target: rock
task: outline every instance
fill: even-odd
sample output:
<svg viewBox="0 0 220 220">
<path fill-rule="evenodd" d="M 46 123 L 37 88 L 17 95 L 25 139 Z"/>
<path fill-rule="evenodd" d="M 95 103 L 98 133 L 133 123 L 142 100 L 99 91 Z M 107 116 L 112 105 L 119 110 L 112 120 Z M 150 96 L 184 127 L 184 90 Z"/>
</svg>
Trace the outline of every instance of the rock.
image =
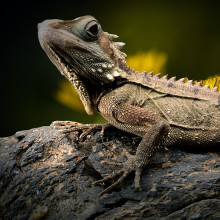
<svg viewBox="0 0 220 220">
<path fill-rule="evenodd" d="M 120 165 L 126 161 L 125 151 L 134 154 L 140 138 L 130 134 L 114 129 L 105 133 L 104 137 L 100 139 L 100 131 L 95 132 L 84 141 L 79 141 L 80 129 L 65 135 L 59 131 L 63 127 L 46 126 L 25 131 L 21 131 L 10 137 L 0 138 L 0 219 L 48 219 L 153 219 L 220 219 L 220 149 L 215 149 L 210 152 L 198 150 L 193 151 L 171 148 L 157 154 L 143 172 L 141 180 L 142 191 L 138 192 L 134 190 L 134 175 L 132 174 L 118 187 L 111 192 L 99 197 L 99 193 L 107 186 L 93 186 L 92 182 L 102 178 L 106 174 L 120 169 Z"/>
</svg>

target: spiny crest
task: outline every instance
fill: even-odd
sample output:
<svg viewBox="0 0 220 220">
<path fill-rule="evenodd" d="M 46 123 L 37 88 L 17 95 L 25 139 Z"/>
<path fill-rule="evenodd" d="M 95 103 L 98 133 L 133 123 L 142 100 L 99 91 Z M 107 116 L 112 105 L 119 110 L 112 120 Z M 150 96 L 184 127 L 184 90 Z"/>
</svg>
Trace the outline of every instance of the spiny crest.
<svg viewBox="0 0 220 220">
<path fill-rule="evenodd" d="M 150 71 L 147 75 L 151 76 L 152 78 L 153 74 L 153 71 Z M 146 72 L 146 71 L 145 70 L 145 72 Z"/>
<path fill-rule="evenodd" d="M 146 71 L 145 71 L 141 73 L 145 73 L 148 82 L 150 81 L 149 78 L 150 76 L 152 79 L 156 79 L 157 78 L 162 80 L 159 80 L 164 82 L 167 81 L 168 85 L 168 87 L 171 87 L 171 84 L 168 83 L 173 83 L 185 85 L 190 86 L 194 89 L 201 89 L 204 91 L 208 91 L 218 92 L 220 89 L 220 77 L 216 77 L 208 79 L 209 80 L 204 80 L 197 82 L 198 81 L 188 80 L 188 78 L 182 78 L 178 80 L 177 81 L 175 76 L 170 78 L 168 78 L 168 75 L 163 75 L 161 78 L 161 73 L 154 74 L 153 71 L 147 73 Z M 214 84 L 219 86 L 212 87 L 208 84 L 204 84 L 211 79 L 216 81 L 216 84 Z M 172 85 L 175 86 L 175 85 L 176 84 Z"/>
<path fill-rule="evenodd" d="M 189 85 L 193 85 L 193 80 L 189 80 L 186 82 L 185 83 Z"/>
<path fill-rule="evenodd" d="M 113 40 L 119 37 L 119 36 L 114 34 L 110 34 L 106 32 L 108 35 L 108 37 L 111 43 L 110 45 L 114 52 L 115 59 L 117 60 L 119 59 L 124 61 L 125 63 L 125 58 L 127 55 L 123 52 L 121 50 L 125 44 L 126 43 L 120 42 L 114 42 Z"/>
<path fill-rule="evenodd" d="M 115 46 L 119 48 L 117 49 L 121 50 L 123 47 L 124 45 L 125 47 L 125 43 L 121 42 L 115 42 Z"/>
<path fill-rule="evenodd" d="M 218 87 L 213 87 L 212 90 L 217 92 L 219 90 Z"/>
<path fill-rule="evenodd" d="M 105 32 L 107 33 L 110 40 L 111 40 L 115 39 L 119 37 L 118 35 L 112 34 Z"/>
<path fill-rule="evenodd" d="M 209 85 L 205 85 L 204 87 L 203 85 L 203 88 L 210 89 L 210 86 Z"/>
<path fill-rule="evenodd" d="M 162 84 L 160 85 L 165 87 L 161 89 L 167 91 L 165 92 L 169 92 L 171 90 L 176 90 L 181 89 L 186 92 L 187 93 L 194 93 L 192 94 L 196 95 L 199 93 L 203 94 L 204 93 L 213 92 L 217 92 L 217 94 L 219 89 L 220 91 L 220 77 L 219 77 L 217 86 L 213 87 L 215 86 L 210 87 L 209 85 L 204 85 L 204 81 L 198 82 L 192 80 L 188 80 L 188 78 L 187 77 L 176 80 L 176 77 L 171 77 L 169 80 L 168 75 L 165 75 L 161 77 L 161 73 L 154 74 L 153 71 L 147 73 L 146 71 L 145 71 L 141 73 L 132 69 L 129 67 L 127 68 L 131 71 L 127 71 L 129 72 L 123 74 L 120 70 L 121 69 L 116 70 L 113 74 L 113 77 L 121 76 L 135 82 L 140 83 L 138 82 L 145 84 L 139 80 L 143 80 L 147 86 L 153 87 L 153 85 L 158 84 Z M 120 51 L 126 43 L 120 42 L 114 42 L 111 40 L 118 38 L 118 36 L 113 34 L 108 34 L 109 39 L 111 42 L 111 46 L 114 52 L 114 53 L 116 60 L 119 60 L 126 64 L 125 57 L 128 56 L 124 53 Z M 127 75 L 129 74 L 130 76 Z"/>
<path fill-rule="evenodd" d="M 158 73 L 154 75 L 154 77 L 159 79 L 161 74 L 162 73 Z"/>
<path fill-rule="evenodd" d="M 168 75 L 167 74 L 163 76 L 162 79 L 167 80 L 168 79 Z"/>
<path fill-rule="evenodd" d="M 176 81 L 176 77 L 174 77 L 176 76 L 172 77 L 168 80 L 171 82 L 171 81 L 175 82 Z"/>
<path fill-rule="evenodd" d="M 196 81 L 195 86 L 201 87 L 201 82 L 197 82 Z"/>
<path fill-rule="evenodd" d="M 206 100 L 210 102 L 210 104 L 213 104 L 219 106 L 220 94 L 220 93 L 216 88 L 210 89 L 210 87 L 208 86 L 202 86 L 200 82 L 199 83 L 195 83 L 191 80 L 186 81 L 185 77 L 176 81 L 176 77 L 172 77 L 168 79 L 167 75 L 160 77 L 159 78 L 160 74 L 154 74 L 151 72 L 147 74 L 145 73 L 147 72 L 141 72 L 133 71 L 133 72 L 128 74 L 128 73 L 121 71 L 120 74 L 122 77 L 127 79 L 131 82 L 137 83 L 141 85 L 145 86 L 161 93 L 173 95 L 181 97 L 197 98 L 205 101 Z"/>
<path fill-rule="evenodd" d="M 185 78 L 182 78 L 177 81 L 180 83 L 184 83 L 185 82 Z M 166 74 L 166 76 L 167 76 L 167 75 Z"/>
</svg>

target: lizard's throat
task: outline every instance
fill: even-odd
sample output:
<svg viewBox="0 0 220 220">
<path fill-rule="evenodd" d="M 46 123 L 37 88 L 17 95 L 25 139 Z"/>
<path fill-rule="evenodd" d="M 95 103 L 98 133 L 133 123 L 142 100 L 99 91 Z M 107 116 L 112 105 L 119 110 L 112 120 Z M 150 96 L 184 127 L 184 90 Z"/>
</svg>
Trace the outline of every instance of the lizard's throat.
<svg viewBox="0 0 220 220">
<path fill-rule="evenodd" d="M 51 60 L 63 75 L 70 81 L 75 77 L 72 75 L 76 75 L 84 81 L 87 81 L 94 86 L 108 86 L 108 84 L 112 84 L 120 75 L 116 70 L 114 62 L 105 61 L 105 60 L 95 56 L 87 51 L 79 51 L 75 49 L 67 49 L 63 50 L 63 49 L 53 45 L 52 46 L 48 46 L 49 52 L 52 56 L 49 56 Z"/>
<path fill-rule="evenodd" d="M 94 100 L 94 96 L 91 92 L 86 82 L 88 80 L 82 80 L 82 72 L 77 68 L 74 65 L 70 64 L 70 60 L 73 61 L 67 56 L 65 56 L 65 60 L 60 54 L 60 53 L 54 51 L 51 46 L 47 45 L 47 47 L 44 47 L 44 49 L 52 63 L 54 64 L 61 73 L 63 75 L 72 83 L 82 102 L 87 113 L 87 114 L 92 115 L 94 112 L 94 107 L 95 105 Z M 95 95 L 96 92 L 93 91 Z M 78 76 L 80 75 L 81 77 Z"/>
</svg>

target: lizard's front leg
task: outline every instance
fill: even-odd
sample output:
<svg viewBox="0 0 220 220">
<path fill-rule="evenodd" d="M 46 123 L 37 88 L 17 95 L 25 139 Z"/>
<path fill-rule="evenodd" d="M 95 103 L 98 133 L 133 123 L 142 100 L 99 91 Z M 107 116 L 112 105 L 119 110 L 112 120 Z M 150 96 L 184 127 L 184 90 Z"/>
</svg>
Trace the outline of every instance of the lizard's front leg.
<svg viewBox="0 0 220 220">
<path fill-rule="evenodd" d="M 117 101 L 117 103 L 113 103 L 111 99 L 110 103 L 107 97 L 100 101 L 98 108 L 101 114 L 112 124 L 120 129 L 124 130 L 131 133 L 138 134 L 143 137 L 142 140 L 137 148 L 136 155 L 134 156 L 129 156 L 128 159 L 121 170 L 114 174 L 111 174 L 104 178 L 93 183 L 96 184 L 105 182 L 110 179 L 113 179 L 120 176 L 118 180 L 103 191 L 102 190 L 101 195 L 109 191 L 119 184 L 131 171 L 135 171 L 135 188 L 140 190 L 140 177 L 143 169 L 149 162 L 152 157 L 158 150 L 161 146 L 164 140 L 167 136 L 170 127 L 168 121 L 152 112 L 140 107 L 125 103 L 121 103 Z"/>
<path fill-rule="evenodd" d="M 62 133 L 70 133 L 72 132 L 81 130 L 82 132 L 82 134 L 80 136 L 80 140 L 83 141 L 87 136 L 96 131 L 101 131 L 100 135 L 101 139 L 104 135 L 105 131 L 114 126 L 110 125 L 111 124 L 83 124 L 78 122 L 70 121 L 53 121 L 50 126 L 55 127 L 61 127 L 60 129 Z M 71 126 L 67 128 L 65 126 Z"/>
</svg>

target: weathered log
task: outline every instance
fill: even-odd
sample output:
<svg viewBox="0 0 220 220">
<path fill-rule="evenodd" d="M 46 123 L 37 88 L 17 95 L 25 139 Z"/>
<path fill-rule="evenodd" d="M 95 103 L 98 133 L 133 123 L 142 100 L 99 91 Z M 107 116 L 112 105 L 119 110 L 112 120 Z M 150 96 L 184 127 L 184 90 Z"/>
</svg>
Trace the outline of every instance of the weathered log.
<svg viewBox="0 0 220 220">
<path fill-rule="evenodd" d="M 79 141 L 80 130 L 67 134 L 62 134 L 57 127 L 46 126 L 29 130 L 18 132 L 13 136 L 0 139 L 0 219 L 42 219 L 220 219 L 220 153 L 218 149 L 212 152 L 198 151 L 188 151 L 181 149 L 169 149 L 157 154 L 143 172 L 141 180 L 142 192 L 135 191 L 133 181 L 134 175 L 132 174 L 118 187 L 111 192 L 99 197 L 99 193 L 107 186 L 93 186 L 92 183 L 107 173 L 117 171 L 126 160 L 125 151 L 134 154 L 135 149 L 141 138 L 115 129 L 105 133 L 103 138 L 100 138 L 100 131 L 95 132 L 84 141 Z"/>
</svg>

